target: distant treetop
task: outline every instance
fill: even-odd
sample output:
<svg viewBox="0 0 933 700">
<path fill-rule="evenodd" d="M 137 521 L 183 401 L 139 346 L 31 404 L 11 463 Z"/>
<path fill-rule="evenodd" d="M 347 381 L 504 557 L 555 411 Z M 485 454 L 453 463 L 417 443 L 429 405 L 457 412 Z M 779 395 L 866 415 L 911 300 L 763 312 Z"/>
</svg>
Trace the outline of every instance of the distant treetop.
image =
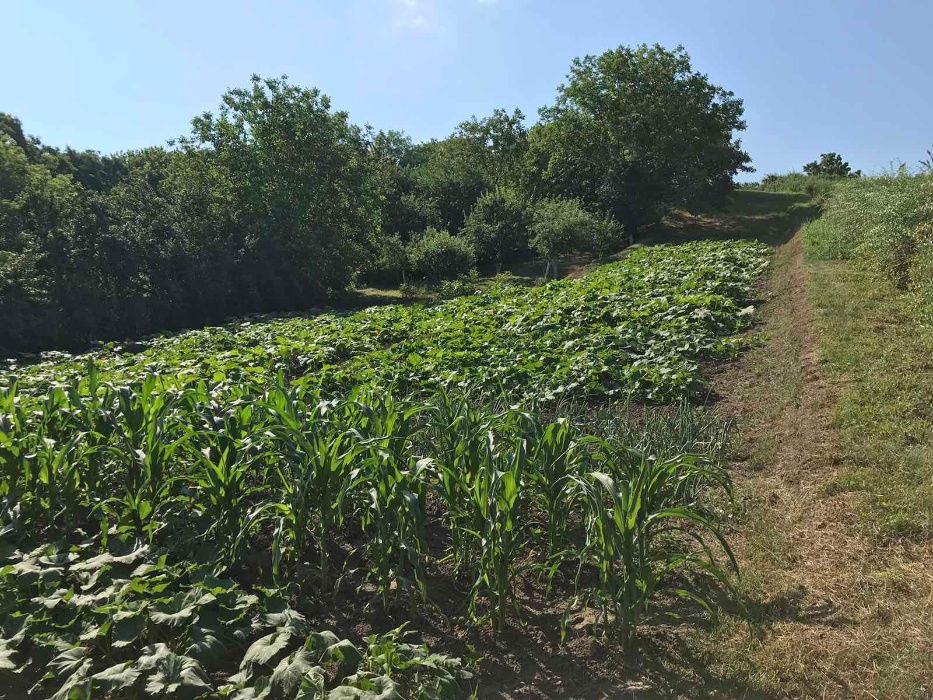
<svg viewBox="0 0 933 700">
<path fill-rule="evenodd" d="M 861 170 L 852 171 L 850 165 L 844 161 L 838 153 L 831 152 L 821 154 L 819 161 L 813 161 L 804 165 L 804 171 L 807 175 L 845 178 L 846 177 L 861 177 Z"/>
</svg>

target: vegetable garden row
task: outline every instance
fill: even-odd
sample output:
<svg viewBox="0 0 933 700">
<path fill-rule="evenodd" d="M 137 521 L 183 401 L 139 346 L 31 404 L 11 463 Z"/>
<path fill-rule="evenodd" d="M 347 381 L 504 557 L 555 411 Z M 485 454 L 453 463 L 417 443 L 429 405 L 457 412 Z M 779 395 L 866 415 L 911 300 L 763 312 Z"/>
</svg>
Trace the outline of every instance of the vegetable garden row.
<svg viewBox="0 0 933 700">
<path fill-rule="evenodd" d="M 421 607 L 441 605 L 433 585 L 441 578 L 460 601 L 445 613 L 499 629 L 520 618 L 518 581 L 528 579 L 566 599 L 567 610 L 594 610 L 598 631 L 629 647 L 658 594 L 705 602 L 709 582 L 729 586 L 735 563 L 717 522 L 717 504 L 732 491 L 720 458 L 722 436 L 648 442 L 606 434 L 561 402 L 602 398 L 678 402 L 702 388 L 699 363 L 734 353 L 741 345 L 753 283 L 765 264 L 764 249 L 752 243 L 704 243 L 641 249 L 584 277 L 528 289 L 504 286 L 432 307 L 387 307 L 356 314 L 237 325 L 154 340 L 142 354 L 97 354 L 29 367 L 0 379 L 0 612 L 0 670 L 39 697 L 125 697 L 344 698 L 459 697 L 475 687 L 462 662 L 411 643 L 405 630 L 380 630 L 362 641 L 314 628 L 320 610 L 334 603 L 408 613 L 416 628 Z M 696 411 L 682 405 L 667 425 Z"/>
</svg>

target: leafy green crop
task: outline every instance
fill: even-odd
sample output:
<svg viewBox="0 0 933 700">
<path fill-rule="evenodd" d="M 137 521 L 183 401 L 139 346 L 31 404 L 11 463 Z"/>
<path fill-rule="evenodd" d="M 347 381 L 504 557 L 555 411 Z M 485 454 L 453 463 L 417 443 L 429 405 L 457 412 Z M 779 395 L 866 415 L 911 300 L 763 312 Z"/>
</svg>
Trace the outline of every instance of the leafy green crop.
<svg viewBox="0 0 933 700">
<path fill-rule="evenodd" d="M 718 459 L 724 439 L 716 427 L 697 420 L 685 397 L 702 385 L 699 362 L 735 352 L 748 319 L 739 311 L 764 263 L 763 248 L 741 242 L 640 249 L 588 276 L 531 289 L 500 287 L 433 307 L 385 307 L 345 317 L 329 316 L 209 329 L 158 340 L 140 355 L 106 354 L 35 366 L 0 383 L 0 671 L 36 695 L 59 698 L 114 697 L 344 698 L 455 697 L 469 690 L 459 661 L 408 643 L 402 630 L 353 641 L 313 631 L 299 604 L 332 605 L 337 600 L 390 612 L 430 604 L 438 576 L 467 623 L 504 627 L 518 614 L 519 581 L 561 582 L 580 604 L 598 606 L 605 631 L 631 645 L 656 596 L 666 593 L 706 603 L 691 581 L 730 582 L 718 559 L 732 560 L 707 496 L 732 491 Z M 630 400 L 679 398 L 673 416 L 610 434 L 585 423 L 560 416 L 561 399 L 617 396 Z"/>
<path fill-rule="evenodd" d="M 361 647 L 330 632 L 312 632 L 305 618 L 272 592 L 247 593 L 230 579 L 217 577 L 207 567 L 166 563 L 166 557 L 153 557 L 147 546 L 93 555 L 101 543 L 89 539 L 74 546 L 46 544 L 32 551 L 7 554 L 0 575 L 3 619 L 0 646 L 0 671 L 15 671 L 14 681 L 33 682 L 30 695 L 60 699 L 110 697 L 223 697 L 241 700 L 260 698 L 375 698 L 374 689 L 379 688 L 386 698 L 406 697 L 409 689 L 424 693 L 420 697 L 454 697 L 460 682 L 471 677 L 458 661 L 404 641 L 408 635 L 401 629 L 367 638 Z"/>
<path fill-rule="evenodd" d="M 433 306 L 384 306 L 347 316 L 331 315 L 260 323 L 246 322 L 155 339 L 141 354 L 102 352 L 91 354 L 105 378 L 115 381 L 139 380 L 151 373 L 174 385 L 198 381 L 270 384 L 279 373 L 303 385 L 339 393 L 360 385 L 395 386 L 401 391 L 461 385 L 504 388 L 516 395 L 540 399 L 567 395 L 600 396 L 628 395 L 661 401 L 701 390 L 700 361 L 731 355 L 742 342 L 736 334 L 748 326 L 748 318 L 739 313 L 765 263 L 765 247 L 750 242 L 728 241 L 642 248 L 581 278 L 563 280 L 530 289 L 505 285 Z M 87 357 L 36 365 L 19 372 L 23 389 L 41 388 L 84 373 Z"/>
</svg>

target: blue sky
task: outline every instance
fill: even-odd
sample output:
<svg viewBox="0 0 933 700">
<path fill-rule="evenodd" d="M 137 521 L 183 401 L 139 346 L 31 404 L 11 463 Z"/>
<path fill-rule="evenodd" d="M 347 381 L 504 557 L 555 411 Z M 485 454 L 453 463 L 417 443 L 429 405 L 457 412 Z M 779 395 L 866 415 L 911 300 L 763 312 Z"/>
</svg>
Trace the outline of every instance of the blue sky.
<svg viewBox="0 0 933 700">
<path fill-rule="evenodd" d="M 839 151 L 856 168 L 877 173 L 899 159 L 913 166 L 933 142 L 933 0 L 755 0 L 751 1 L 515 0 L 345 0 L 339 1 L 135 0 L 5 0 L 0 11 L 4 27 L 0 51 L 0 109 L 20 117 L 27 131 L 51 144 L 111 152 L 157 144 L 187 132 L 192 116 L 215 108 L 224 89 L 246 85 L 252 72 L 267 76 L 286 74 L 295 82 L 320 88 L 357 123 L 404 130 L 417 139 L 444 136 L 469 115 L 486 116 L 494 107 L 520 107 L 533 121 L 539 107 L 551 101 L 573 57 L 634 43 L 684 44 L 696 67 L 745 100 L 748 129 L 742 137 L 759 175 L 796 168 L 826 151 Z"/>
</svg>

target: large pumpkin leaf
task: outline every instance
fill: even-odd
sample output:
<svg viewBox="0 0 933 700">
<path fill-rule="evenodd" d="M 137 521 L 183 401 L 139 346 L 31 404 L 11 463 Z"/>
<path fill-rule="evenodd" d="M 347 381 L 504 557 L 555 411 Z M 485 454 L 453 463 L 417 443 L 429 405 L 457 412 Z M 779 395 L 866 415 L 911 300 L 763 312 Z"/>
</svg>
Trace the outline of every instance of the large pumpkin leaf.
<svg viewBox="0 0 933 700">
<path fill-rule="evenodd" d="M 317 655 L 305 647 L 281 659 L 272 674 L 271 679 L 272 692 L 275 697 L 286 698 L 293 698 L 297 693 L 306 673 L 316 666 Z"/>
<path fill-rule="evenodd" d="M 403 700 L 396 687 L 395 683 L 389 678 L 385 676 L 374 676 L 366 674 L 359 674 L 344 679 L 344 684 L 332 689 L 326 696 L 327 700 Z"/>
<path fill-rule="evenodd" d="M 255 641 L 246 651 L 240 665 L 240 669 L 245 669 L 255 664 L 264 665 L 268 663 L 282 652 L 288 645 L 295 635 L 292 629 L 288 627 L 283 627 Z"/>
<path fill-rule="evenodd" d="M 196 660 L 186 656 L 169 653 L 160 657 L 155 663 L 152 673 L 148 676 L 145 689 L 148 694 L 159 697 L 197 694 L 209 687 L 209 681 L 201 666 Z"/>
<path fill-rule="evenodd" d="M 126 689 L 132 686 L 141 675 L 141 671 L 134 667 L 133 662 L 124 662 L 113 666 L 91 676 L 92 687 L 96 690 L 102 690 L 106 692 L 112 692 Z"/>
</svg>

